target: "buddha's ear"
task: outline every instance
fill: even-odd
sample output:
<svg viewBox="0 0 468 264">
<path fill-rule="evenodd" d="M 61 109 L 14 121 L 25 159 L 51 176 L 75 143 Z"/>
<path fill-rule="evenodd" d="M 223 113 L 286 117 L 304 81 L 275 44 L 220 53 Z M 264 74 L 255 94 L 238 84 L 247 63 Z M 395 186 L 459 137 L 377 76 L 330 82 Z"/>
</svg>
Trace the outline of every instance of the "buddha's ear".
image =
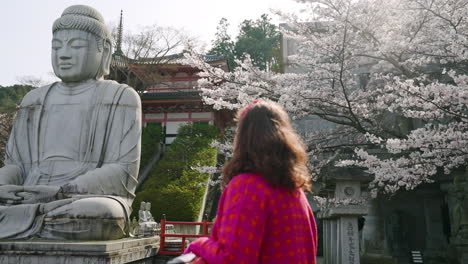
<svg viewBox="0 0 468 264">
<path fill-rule="evenodd" d="M 106 76 L 109 75 L 110 71 L 110 65 L 112 57 L 112 46 L 110 42 L 104 40 L 103 49 L 103 54 L 101 68 L 102 66 L 102 76 Z"/>
</svg>

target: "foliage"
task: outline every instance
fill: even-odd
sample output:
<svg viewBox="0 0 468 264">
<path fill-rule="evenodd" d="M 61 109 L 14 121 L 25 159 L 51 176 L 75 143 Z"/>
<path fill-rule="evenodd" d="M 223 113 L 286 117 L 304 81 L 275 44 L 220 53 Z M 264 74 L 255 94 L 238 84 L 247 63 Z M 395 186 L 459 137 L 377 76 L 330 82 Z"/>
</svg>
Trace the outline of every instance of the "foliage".
<svg viewBox="0 0 468 264">
<path fill-rule="evenodd" d="M 159 148 L 159 144 L 162 139 L 162 129 L 158 126 L 149 125 L 142 129 L 141 147 L 140 170 L 141 171 L 148 163 Z"/>
<path fill-rule="evenodd" d="M 3 167 L 3 162 L 5 147 L 7 143 L 11 130 L 13 126 L 16 108 L 20 103 L 26 93 L 33 89 L 33 87 L 26 85 L 15 85 L 11 86 L 5 87 L 0 86 L 0 167 Z"/>
<path fill-rule="evenodd" d="M 400 189 L 410 190 L 422 183 L 431 181 L 441 172 L 448 174 L 457 167 L 466 166 L 468 158 L 468 66 L 468 26 L 467 19 L 468 3 L 464 0 L 442 1 L 418 0 L 391 0 L 387 1 L 367 0 L 304 0 L 311 15 L 309 22 L 298 21 L 297 16 L 283 17 L 288 20 L 289 30 L 284 30 L 283 35 L 298 46 L 295 55 L 286 58 L 288 64 L 296 73 L 279 74 L 260 70 L 248 56 L 233 72 L 227 73 L 207 65 L 196 53 L 186 54 L 187 63 L 202 70 L 204 79 L 200 80 L 205 102 L 217 108 L 236 109 L 258 98 L 268 98 L 282 104 L 295 119 L 310 116 L 318 117 L 321 121 L 318 125 L 329 124 L 326 130 L 309 131 L 305 138 L 311 152 L 311 160 L 321 157 L 332 157 L 316 163 L 313 172 L 319 174 L 321 166 L 357 166 L 365 168 L 375 177 L 370 186 L 374 197 L 380 191 L 393 193 Z M 354 159 L 339 162 L 335 157 L 355 152 Z"/>
<path fill-rule="evenodd" d="M 209 166 L 216 164 L 216 150 L 210 147 L 210 142 L 217 137 L 217 130 L 214 126 L 204 125 L 188 125 L 180 128 L 177 137 L 164 153 L 163 157 L 153 169 L 151 175 L 142 187 L 142 191 L 138 193 L 133 205 L 133 214 L 137 213 L 141 201 L 151 202 L 153 206 L 151 210 L 156 219 L 166 214 L 167 219 L 182 221 L 193 221 L 197 218 L 201 205 L 205 188 L 203 183 L 207 182 L 209 175 L 192 170 L 192 168 L 198 164 Z"/>
<path fill-rule="evenodd" d="M 261 70 L 279 72 L 281 68 L 280 39 L 280 33 L 277 27 L 271 23 L 271 19 L 265 14 L 263 14 L 260 19 L 254 21 L 250 20 L 244 20 L 240 26 L 240 31 L 235 44 L 235 51 L 236 57 L 240 60 L 245 59 L 245 54 L 249 55 L 252 61 L 253 65 L 257 67 Z"/>
<path fill-rule="evenodd" d="M 217 31 L 215 34 L 215 38 L 212 42 L 212 48 L 208 52 L 208 54 L 214 54 L 221 55 L 227 60 L 228 68 L 232 70 L 235 66 L 234 43 L 231 38 L 231 37 L 227 31 L 228 31 L 229 24 L 226 18 L 222 18 L 219 23 L 217 27 Z"/>
<path fill-rule="evenodd" d="M 8 112 L 4 113 L 0 113 L 0 167 L 4 166 L 3 162 L 4 160 L 3 159 L 5 155 L 5 148 L 8 141 L 11 130 L 13 126 L 15 115 L 16 112 Z"/>
<path fill-rule="evenodd" d="M 33 87 L 28 85 L 15 85 L 11 86 L 5 87 L 0 86 L 0 112 L 7 112 L 14 111 L 16 110 L 16 106 L 20 104 L 22 99 L 26 93 L 33 89 Z"/>
<path fill-rule="evenodd" d="M 271 23 L 271 19 L 264 13 L 258 20 L 244 20 L 239 26 L 240 29 L 236 41 L 232 41 L 230 36 L 227 31 L 229 24 L 226 18 L 222 18 L 218 25 L 215 39 L 212 43 L 213 47 L 208 53 L 222 55 L 226 58 L 230 70 L 239 64 L 236 61 L 244 59 L 246 56 L 250 56 L 254 65 L 262 70 L 279 72 L 282 68 L 280 46 L 280 34 L 278 29 L 275 25 Z"/>
</svg>

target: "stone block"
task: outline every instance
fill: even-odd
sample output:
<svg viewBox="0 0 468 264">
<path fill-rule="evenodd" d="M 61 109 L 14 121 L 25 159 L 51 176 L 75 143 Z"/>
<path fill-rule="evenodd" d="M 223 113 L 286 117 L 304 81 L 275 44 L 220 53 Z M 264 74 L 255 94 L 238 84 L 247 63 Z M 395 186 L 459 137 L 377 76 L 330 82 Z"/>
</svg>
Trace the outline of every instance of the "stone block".
<svg viewBox="0 0 468 264">
<path fill-rule="evenodd" d="M 141 264 L 152 263 L 159 249 L 159 237 L 133 239 L 129 238 L 109 241 L 96 241 L 84 242 L 62 241 L 14 241 L 0 240 L 0 264 L 7 264 L 87 264 L 122 264 L 126 263 Z"/>
<path fill-rule="evenodd" d="M 331 207 L 333 208 L 328 208 L 320 212 L 319 212 L 317 216 L 322 219 L 334 218 L 338 218 L 344 216 L 363 216 L 368 214 L 368 208 L 364 206 L 358 205 L 350 205 L 346 206 L 340 205 L 341 206 Z"/>
</svg>

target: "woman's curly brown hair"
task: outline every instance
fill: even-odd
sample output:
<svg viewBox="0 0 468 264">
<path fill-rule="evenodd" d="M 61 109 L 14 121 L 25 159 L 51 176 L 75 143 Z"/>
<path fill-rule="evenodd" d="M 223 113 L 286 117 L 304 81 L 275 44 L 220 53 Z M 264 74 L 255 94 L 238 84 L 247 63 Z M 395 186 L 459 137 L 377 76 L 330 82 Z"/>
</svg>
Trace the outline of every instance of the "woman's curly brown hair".
<svg viewBox="0 0 468 264">
<path fill-rule="evenodd" d="M 228 161 L 223 170 L 223 188 L 227 185 L 232 178 L 239 174 L 250 172 L 257 173 L 264 177 L 269 184 L 273 186 L 282 186 L 291 191 L 295 189 L 301 188 L 306 191 L 310 191 L 311 187 L 310 178 L 307 167 L 307 155 L 302 141 L 292 127 L 288 116 L 281 106 L 276 103 L 269 101 L 255 101 L 255 102 L 240 110 L 237 115 L 239 121 L 234 142 L 234 151 L 232 159 Z"/>
</svg>

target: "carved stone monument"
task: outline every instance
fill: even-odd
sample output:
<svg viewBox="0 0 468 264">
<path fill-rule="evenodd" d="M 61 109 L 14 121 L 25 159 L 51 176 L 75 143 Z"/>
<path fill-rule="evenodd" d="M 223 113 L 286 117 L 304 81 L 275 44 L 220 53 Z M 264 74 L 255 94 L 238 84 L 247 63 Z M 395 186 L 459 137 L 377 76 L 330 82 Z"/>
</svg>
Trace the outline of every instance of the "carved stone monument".
<svg viewBox="0 0 468 264">
<path fill-rule="evenodd" d="M 112 55 L 111 36 L 100 13 L 88 6 L 77 5 L 66 8 L 53 25 L 52 52 L 52 63 L 54 71 L 61 81 L 33 90 L 25 96 L 19 108 L 6 150 L 5 166 L 0 169 L 0 239 L 37 238 L 67 240 L 107 240 L 128 237 L 128 219 L 136 185 L 140 158 L 141 104 L 138 94 L 131 87 L 102 79 L 108 73 Z"/>
</svg>

